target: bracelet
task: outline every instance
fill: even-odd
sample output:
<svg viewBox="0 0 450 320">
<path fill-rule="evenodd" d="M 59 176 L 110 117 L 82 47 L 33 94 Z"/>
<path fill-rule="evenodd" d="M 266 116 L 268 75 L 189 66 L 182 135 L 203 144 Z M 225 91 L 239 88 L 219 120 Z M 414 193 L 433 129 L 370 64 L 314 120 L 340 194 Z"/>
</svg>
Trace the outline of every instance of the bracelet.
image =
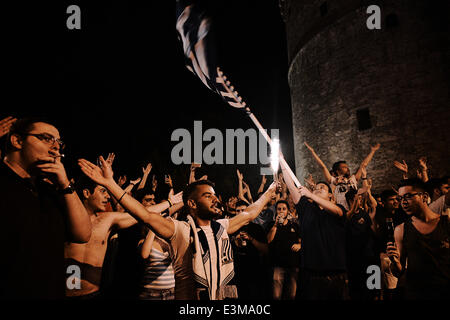
<svg viewBox="0 0 450 320">
<path fill-rule="evenodd" d="M 169 208 L 173 206 L 172 202 L 168 199 L 167 200 L 169 203 Z"/>
<path fill-rule="evenodd" d="M 119 204 L 120 202 L 127 192 L 125 191 L 119 199 L 118 202 Z"/>
</svg>

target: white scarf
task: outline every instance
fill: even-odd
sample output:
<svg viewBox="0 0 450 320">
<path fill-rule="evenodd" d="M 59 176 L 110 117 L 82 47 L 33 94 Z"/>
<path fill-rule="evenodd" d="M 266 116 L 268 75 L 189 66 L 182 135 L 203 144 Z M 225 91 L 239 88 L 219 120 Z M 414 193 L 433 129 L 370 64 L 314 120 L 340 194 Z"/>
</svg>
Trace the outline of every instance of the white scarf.
<svg viewBox="0 0 450 320">
<path fill-rule="evenodd" d="M 206 272 L 206 267 L 210 262 L 210 249 L 206 240 L 206 236 L 201 228 L 197 227 L 192 217 L 188 214 L 188 222 L 191 228 L 193 257 L 192 266 L 193 264 L 194 279 L 196 284 L 197 298 L 201 291 L 208 291 L 209 300 L 221 300 L 225 297 L 232 298 L 237 298 L 237 292 L 234 285 L 233 287 L 226 286 L 234 276 L 234 270 L 232 249 L 229 237 L 224 227 L 219 223 L 213 220 L 211 221 L 211 225 L 216 243 L 218 266 L 211 266 L 211 272 L 216 272 L 218 281 L 217 285 L 212 284 L 211 275 Z M 214 286 L 218 290 L 211 290 Z"/>
</svg>

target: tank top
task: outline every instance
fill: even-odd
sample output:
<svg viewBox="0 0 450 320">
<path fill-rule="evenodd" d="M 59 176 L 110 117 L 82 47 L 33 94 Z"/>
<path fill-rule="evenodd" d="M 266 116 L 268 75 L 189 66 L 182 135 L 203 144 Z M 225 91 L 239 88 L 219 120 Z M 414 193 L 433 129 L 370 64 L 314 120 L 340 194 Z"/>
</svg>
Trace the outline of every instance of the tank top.
<svg viewBox="0 0 450 320">
<path fill-rule="evenodd" d="M 172 264 L 172 260 L 170 256 L 168 251 L 163 252 L 153 247 L 149 256 L 144 263 L 144 275 L 141 284 L 142 288 L 159 289 L 167 289 L 175 287 L 174 270 Z M 155 241 L 160 241 L 160 244 L 164 244 L 163 240 L 155 238 Z"/>
<path fill-rule="evenodd" d="M 408 263 L 406 271 L 406 293 L 409 298 L 430 298 L 448 296 L 450 291 L 450 225 L 448 217 L 442 215 L 434 230 L 428 234 L 422 234 L 412 225 L 412 219 L 408 219 L 405 223 L 404 228 L 404 232 L 403 243 L 405 247 Z"/>
</svg>

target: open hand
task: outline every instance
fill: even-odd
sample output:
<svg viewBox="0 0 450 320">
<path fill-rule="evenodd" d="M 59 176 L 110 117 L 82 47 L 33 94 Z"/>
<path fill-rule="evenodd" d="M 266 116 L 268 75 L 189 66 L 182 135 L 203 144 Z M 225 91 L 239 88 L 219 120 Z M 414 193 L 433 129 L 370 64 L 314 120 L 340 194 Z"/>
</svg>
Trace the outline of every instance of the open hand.
<svg viewBox="0 0 450 320">
<path fill-rule="evenodd" d="M 394 161 L 394 166 L 406 174 L 408 171 L 408 167 L 404 159 L 403 162 L 404 163 L 397 162 L 399 161 Z"/>
<path fill-rule="evenodd" d="M 10 129 L 12 125 L 17 119 L 12 117 L 13 116 L 9 116 L 1 120 L 0 121 L 0 137 L 1 137 L 9 133 Z"/>
<path fill-rule="evenodd" d="M 85 159 L 79 159 L 78 164 L 85 175 L 98 184 L 105 186 L 106 185 L 113 180 L 113 172 L 111 166 L 106 162 L 102 156 L 100 155 L 99 160 L 102 166 L 102 168 L 99 167 Z"/>
</svg>

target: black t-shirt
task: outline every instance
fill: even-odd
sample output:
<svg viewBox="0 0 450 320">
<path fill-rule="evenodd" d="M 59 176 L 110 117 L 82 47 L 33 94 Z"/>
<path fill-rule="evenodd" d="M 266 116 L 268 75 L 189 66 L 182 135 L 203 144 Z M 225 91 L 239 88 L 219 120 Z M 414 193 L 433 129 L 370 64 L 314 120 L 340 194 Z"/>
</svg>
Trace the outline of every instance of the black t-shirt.
<svg viewBox="0 0 450 320">
<path fill-rule="evenodd" d="M 302 240 L 302 249 L 300 250 L 301 260 L 301 267 L 304 268 L 317 271 L 346 271 L 345 225 L 345 219 L 346 211 L 344 207 L 338 205 L 342 210 L 344 214 L 342 217 L 337 216 L 322 209 L 314 202 L 310 202 L 304 195 L 296 206 L 300 228 L 300 236 Z"/>
<path fill-rule="evenodd" d="M 346 227 L 347 262 L 349 268 L 362 268 L 368 265 L 375 264 L 379 264 L 379 253 L 376 248 L 375 239 L 375 235 L 371 227 L 372 226 L 372 222 L 368 213 L 361 209 L 359 212 L 353 215 L 348 219 Z"/>
<path fill-rule="evenodd" d="M 241 231 L 246 232 L 253 238 L 258 241 L 262 243 L 267 243 L 266 237 L 263 228 L 259 225 L 251 222 L 244 226 L 231 236 L 234 256 L 235 272 L 238 276 L 245 275 L 249 275 L 256 274 L 262 268 L 255 268 L 255 264 L 263 264 L 262 256 L 259 252 L 257 248 L 253 245 L 251 241 L 247 241 L 246 246 L 241 247 L 235 246 L 234 239 Z"/>
<path fill-rule="evenodd" d="M 269 245 L 269 250 L 271 261 L 273 266 L 284 267 L 299 267 L 299 252 L 294 252 L 291 248 L 293 244 L 299 243 L 298 239 L 300 238 L 299 225 L 291 221 L 289 221 L 286 225 L 282 225 L 278 226 L 273 240 Z M 271 229 L 275 222 L 271 222 L 270 227 Z"/>
<path fill-rule="evenodd" d="M 66 238 L 66 224 L 61 205 L 54 187 L 43 181 L 38 181 L 34 186 L 29 179 L 21 178 L 2 162 L 0 162 L 0 213 L 3 228 L 0 233 L 0 250 L 1 254 L 0 273 L 2 277 L 0 284 L 0 298 L 64 298 L 65 288 L 64 249 L 64 242 Z"/>
</svg>

